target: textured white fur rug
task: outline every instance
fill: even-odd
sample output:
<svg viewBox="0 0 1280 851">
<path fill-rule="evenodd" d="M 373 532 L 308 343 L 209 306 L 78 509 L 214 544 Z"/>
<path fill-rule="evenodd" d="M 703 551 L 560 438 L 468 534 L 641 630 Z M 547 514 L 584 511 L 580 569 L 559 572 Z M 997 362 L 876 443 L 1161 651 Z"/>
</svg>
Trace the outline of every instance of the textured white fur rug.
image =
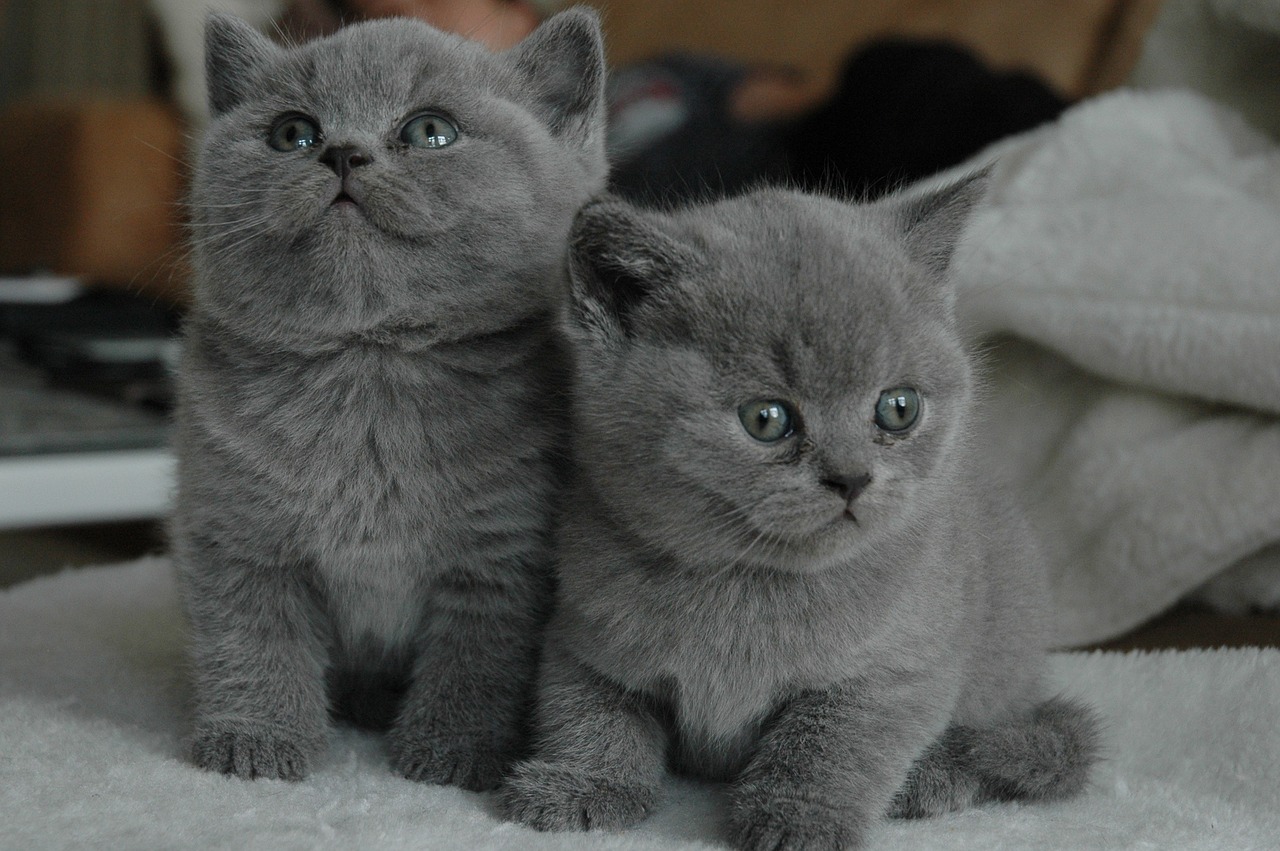
<svg viewBox="0 0 1280 851">
<path fill-rule="evenodd" d="M 489 796 L 414 784 L 390 774 L 379 736 L 341 729 L 314 776 L 302 783 L 246 782 L 202 772 L 183 762 L 180 744 L 185 727 L 182 628 L 167 560 L 153 559 L 131 565 L 90 569 L 39 579 L 0 593 L 0 849 L 239 849 L 661 849 L 722 847 L 720 792 L 710 786 L 672 782 L 665 806 L 641 828 L 617 835 L 544 835 L 497 820 Z M 892 849 L 1258 849 L 1278 847 L 1280 829 L 1280 650 L 1149 654 L 1069 654 L 1054 658 L 1053 676 L 1065 691 L 1090 699 L 1107 719 L 1107 757 L 1085 797 L 1052 806 L 994 806 L 932 820 L 886 824 L 874 837 L 873 847 Z"/>
</svg>

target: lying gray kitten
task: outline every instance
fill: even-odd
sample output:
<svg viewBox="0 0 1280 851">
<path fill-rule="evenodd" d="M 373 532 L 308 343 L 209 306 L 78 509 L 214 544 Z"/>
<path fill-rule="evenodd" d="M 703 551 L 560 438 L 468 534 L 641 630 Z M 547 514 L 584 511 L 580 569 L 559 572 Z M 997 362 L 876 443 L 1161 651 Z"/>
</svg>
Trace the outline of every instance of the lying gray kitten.
<svg viewBox="0 0 1280 851">
<path fill-rule="evenodd" d="M 207 33 L 212 122 L 199 154 L 192 196 L 196 285 L 180 379 L 178 498 L 171 533 L 190 625 L 195 681 L 194 762 L 243 777 L 301 778 L 325 745 L 332 711 L 359 723 L 388 727 L 393 766 L 406 777 L 478 789 L 493 786 L 518 747 L 550 592 L 550 523 L 563 451 L 565 364 L 554 321 L 566 297 L 565 241 L 575 211 L 603 182 L 603 56 L 598 21 L 591 12 L 558 15 L 510 53 L 498 55 L 410 20 L 368 22 L 298 48 L 281 49 L 233 17 L 212 16 Z"/>
<path fill-rule="evenodd" d="M 575 449 L 579 467 L 559 543 L 560 591 L 540 677 L 536 758 L 518 765 L 501 794 L 505 814 L 543 830 L 618 828 L 642 819 L 657 804 L 664 767 L 729 783 L 734 844 L 745 849 L 858 847 L 882 815 L 930 815 L 988 800 L 1060 798 L 1081 790 L 1096 752 L 1096 720 L 1081 704 L 1044 696 L 1041 581 L 1027 531 L 975 464 L 973 365 L 956 332 L 946 268 L 958 230 L 984 182 L 979 178 L 916 202 L 897 199 L 861 206 L 781 191 L 766 191 L 664 217 L 606 199 L 584 208 L 570 237 L 576 345 L 580 357 Z"/>
</svg>

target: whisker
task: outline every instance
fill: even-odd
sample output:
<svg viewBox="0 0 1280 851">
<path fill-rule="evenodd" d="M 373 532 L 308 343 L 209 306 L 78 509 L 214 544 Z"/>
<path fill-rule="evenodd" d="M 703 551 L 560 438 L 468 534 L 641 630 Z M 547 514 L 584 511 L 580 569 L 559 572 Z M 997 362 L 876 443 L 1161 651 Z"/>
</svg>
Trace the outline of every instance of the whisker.
<svg viewBox="0 0 1280 851">
<path fill-rule="evenodd" d="M 134 141 L 139 142 L 148 148 L 160 154 L 186 168 L 190 165 L 188 161 L 172 154 L 140 137 L 134 137 Z"/>
</svg>

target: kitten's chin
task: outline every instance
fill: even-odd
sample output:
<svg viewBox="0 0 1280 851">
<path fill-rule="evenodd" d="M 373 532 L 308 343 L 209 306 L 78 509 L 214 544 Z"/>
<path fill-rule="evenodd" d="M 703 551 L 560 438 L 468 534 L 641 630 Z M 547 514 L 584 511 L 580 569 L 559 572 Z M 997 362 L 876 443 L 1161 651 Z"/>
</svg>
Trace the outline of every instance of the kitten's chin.
<svg viewBox="0 0 1280 851">
<path fill-rule="evenodd" d="M 884 545 L 884 538 L 893 530 L 884 530 L 884 522 L 870 523 L 865 519 L 857 519 L 847 514 L 841 514 L 811 530 L 800 533 L 793 531 L 763 533 L 756 545 L 747 548 L 739 557 L 739 561 L 754 568 L 793 573 L 814 574 L 847 564 L 864 553 L 872 553 Z"/>
<path fill-rule="evenodd" d="M 363 209 L 358 201 L 343 191 L 329 203 L 329 215 L 358 215 L 363 217 Z"/>
<path fill-rule="evenodd" d="M 847 563 L 856 556 L 863 547 L 801 548 L 774 547 L 770 552 L 748 553 L 741 559 L 741 563 L 755 569 L 784 573 L 805 574 L 814 574 L 821 573 Z"/>
<path fill-rule="evenodd" d="M 339 196 L 328 203 L 319 215 L 316 230 L 324 239 L 348 240 L 363 247 L 371 237 L 383 240 L 387 245 L 404 244 L 420 246 L 438 239 L 452 231 L 455 217 L 446 215 L 423 215 L 403 210 L 392 213 L 378 206 L 348 197 Z"/>
<path fill-rule="evenodd" d="M 320 227 L 327 235 L 331 234 L 338 235 L 355 231 L 382 230 L 364 205 L 350 196 L 343 193 L 333 199 L 322 212 L 320 218 Z"/>
</svg>

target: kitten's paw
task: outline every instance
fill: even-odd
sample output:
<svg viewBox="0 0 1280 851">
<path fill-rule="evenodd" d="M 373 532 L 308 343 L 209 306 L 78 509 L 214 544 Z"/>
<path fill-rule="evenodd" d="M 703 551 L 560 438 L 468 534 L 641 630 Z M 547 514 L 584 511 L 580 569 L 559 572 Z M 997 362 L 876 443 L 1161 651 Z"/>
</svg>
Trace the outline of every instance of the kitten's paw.
<svg viewBox="0 0 1280 851">
<path fill-rule="evenodd" d="M 915 818 L 934 817 L 969 807 L 981 802 L 982 785 L 981 778 L 973 768 L 969 753 L 973 733 L 967 728 L 954 728 L 925 752 L 912 767 L 903 786 L 895 796 L 888 810 L 889 818 Z"/>
<path fill-rule="evenodd" d="M 492 737 L 455 735 L 445 736 L 399 732 L 393 733 L 390 744 L 393 767 L 397 773 L 411 780 L 440 785 L 453 785 L 473 791 L 486 791 L 496 787 L 513 759 L 512 749 L 495 743 Z"/>
<path fill-rule="evenodd" d="M 499 796 L 499 806 L 505 817 L 543 831 L 619 830 L 638 823 L 652 811 L 658 802 L 658 789 L 635 784 L 622 783 L 571 766 L 538 760 L 531 760 L 517 765 L 502 787 Z"/>
<path fill-rule="evenodd" d="M 974 774 L 953 766 L 936 770 L 923 771 L 913 775 L 895 796 L 887 813 L 890 818 L 909 819 L 934 817 L 967 808 L 978 803 L 981 790 L 980 779 Z"/>
<path fill-rule="evenodd" d="M 307 744 L 297 739 L 266 728 L 198 730 L 191 742 L 190 751 L 192 761 L 198 766 L 207 770 L 235 775 L 243 779 L 266 779 L 301 780 L 309 773 L 312 754 L 317 750 L 316 746 Z"/>
<path fill-rule="evenodd" d="M 753 796 L 749 799 L 737 798 L 731 815 L 732 845 L 741 851 L 848 851 L 864 847 L 866 823 L 852 810 L 792 797 Z"/>
<path fill-rule="evenodd" d="M 1089 773 L 1098 756 L 1100 748 L 1100 726 L 1098 717 L 1093 709 L 1082 703 L 1058 696 L 1036 706 L 1029 717 L 1017 723 L 982 730 L 972 748 L 972 761 L 985 791 L 992 799 L 1041 801 L 1066 798 L 1079 793 L 1087 785 Z"/>
</svg>

